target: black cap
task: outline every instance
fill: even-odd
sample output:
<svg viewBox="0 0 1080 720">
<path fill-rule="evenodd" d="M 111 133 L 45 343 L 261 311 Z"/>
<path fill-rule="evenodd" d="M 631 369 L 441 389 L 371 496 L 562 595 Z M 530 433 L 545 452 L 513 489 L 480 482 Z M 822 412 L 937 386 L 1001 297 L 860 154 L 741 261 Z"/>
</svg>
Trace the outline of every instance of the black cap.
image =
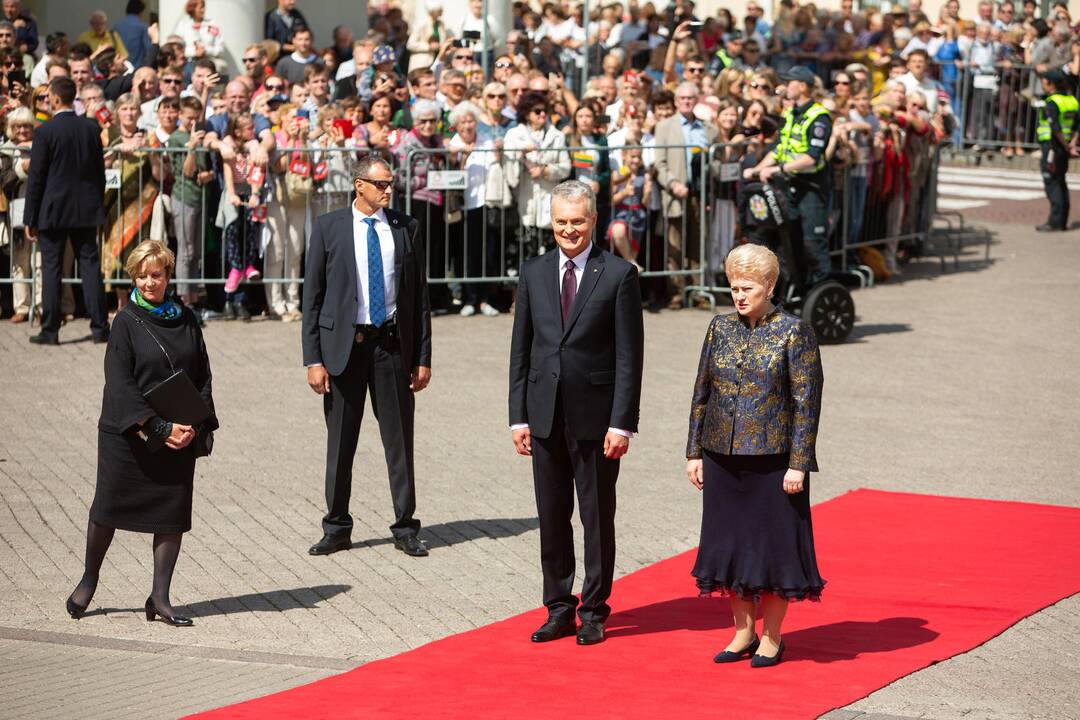
<svg viewBox="0 0 1080 720">
<path fill-rule="evenodd" d="M 1061 86 L 1067 83 L 1068 79 L 1063 71 L 1056 69 L 1052 69 L 1041 74 L 1042 78 L 1051 82 L 1060 87 Z"/>
<path fill-rule="evenodd" d="M 810 69 L 805 66 L 795 66 L 780 75 L 781 79 L 785 81 L 797 81 L 805 83 L 809 86 L 814 86 L 815 82 L 815 75 Z"/>
</svg>

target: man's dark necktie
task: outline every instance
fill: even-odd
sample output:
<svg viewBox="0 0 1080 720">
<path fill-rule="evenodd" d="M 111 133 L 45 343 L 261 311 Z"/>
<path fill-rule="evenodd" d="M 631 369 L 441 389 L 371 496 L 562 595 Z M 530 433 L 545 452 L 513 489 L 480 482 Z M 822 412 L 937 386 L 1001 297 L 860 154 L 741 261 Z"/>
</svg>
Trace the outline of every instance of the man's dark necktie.
<svg viewBox="0 0 1080 720">
<path fill-rule="evenodd" d="M 381 247 L 378 234 L 375 228 L 376 218 L 367 218 L 363 221 L 368 224 L 367 239 L 368 269 L 368 302 L 370 323 L 376 327 L 381 327 L 386 319 L 385 294 L 385 284 L 383 272 Z"/>
<path fill-rule="evenodd" d="M 571 310 L 576 299 L 577 289 L 577 281 L 575 271 L 575 265 L 573 260 L 567 260 L 561 286 L 561 302 L 563 326 L 566 326 Z"/>
</svg>

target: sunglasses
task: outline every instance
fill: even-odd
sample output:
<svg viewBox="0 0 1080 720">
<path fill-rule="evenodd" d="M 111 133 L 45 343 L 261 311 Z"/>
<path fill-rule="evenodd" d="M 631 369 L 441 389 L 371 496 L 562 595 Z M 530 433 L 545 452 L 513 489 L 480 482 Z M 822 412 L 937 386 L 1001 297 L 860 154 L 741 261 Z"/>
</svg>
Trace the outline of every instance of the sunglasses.
<svg viewBox="0 0 1080 720">
<path fill-rule="evenodd" d="M 284 84 L 266 84 L 265 89 L 269 91 L 280 91 L 284 89 Z"/>
<path fill-rule="evenodd" d="M 835 80 L 834 83 L 836 85 L 849 85 L 851 84 L 849 80 Z"/>
<path fill-rule="evenodd" d="M 498 62 L 493 66 L 497 69 L 508 69 L 514 66 L 508 62 Z"/>
<path fill-rule="evenodd" d="M 686 70 L 687 73 L 700 74 L 704 72 L 704 67 L 687 67 Z"/>
<path fill-rule="evenodd" d="M 416 125 L 434 124 L 438 121 L 434 118 L 422 118 L 415 121 Z"/>
<path fill-rule="evenodd" d="M 177 78 L 162 78 L 159 82 L 163 84 L 177 85 L 182 83 L 182 80 Z"/>
<path fill-rule="evenodd" d="M 491 99 L 504 99 L 508 96 L 505 94 L 487 94 L 486 98 Z"/>
<path fill-rule="evenodd" d="M 772 89 L 771 85 L 763 83 L 751 82 L 749 86 L 753 89 L 764 89 L 768 91 Z"/>
<path fill-rule="evenodd" d="M 393 185 L 393 180 L 377 180 L 361 176 L 357 179 L 370 184 L 380 191 L 384 192 Z"/>
<path fill-rule="evenodd" d="M 531 114 L 538 115 L 546 115 L 547 111 L 546 110 L 541 108 L 531 110 Z"/>
<path fill-rule="evenodd" d="M 465 55 L 455 55 L 454 58 L 455 60 L 464 61 L 471 61 L 474 57 L 470 54 Z"/>
<path fill-rule="evenodd" d="M 255 63 L 259 61 L 258 57 L 253 58 L 245 57 L 243 58 L 242 59 L 243 63 L 247 64 L 251 64 Z"/>
</svg>

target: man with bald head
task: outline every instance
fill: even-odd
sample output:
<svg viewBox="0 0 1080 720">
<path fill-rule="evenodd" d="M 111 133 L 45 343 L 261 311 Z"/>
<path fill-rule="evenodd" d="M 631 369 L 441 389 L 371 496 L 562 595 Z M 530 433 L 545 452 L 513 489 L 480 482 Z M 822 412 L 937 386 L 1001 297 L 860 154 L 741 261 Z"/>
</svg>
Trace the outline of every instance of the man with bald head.
<svg viewBox="0 0 1080 720">
<path fill-rule="evenodd" d="M 207 132 L 205 145 L 220 155 L 223 160 L 230 160 L 235 156 L 231 146 L 222 141 L 225 137 L 229 119 L 241 113 L 250 111 L 251 94 L 247 84 L 235 78 L 227 84 L 225 91 L 226 112 L 213 115 L 207 120 Z M 257 165 L 266 165 L 270 154 L 276 145 L 269 120 L 261 114 L 253 113 L 256 138 L 259 142 L 259 150 L 252 155 L 252 161 Z"/>
</svg>

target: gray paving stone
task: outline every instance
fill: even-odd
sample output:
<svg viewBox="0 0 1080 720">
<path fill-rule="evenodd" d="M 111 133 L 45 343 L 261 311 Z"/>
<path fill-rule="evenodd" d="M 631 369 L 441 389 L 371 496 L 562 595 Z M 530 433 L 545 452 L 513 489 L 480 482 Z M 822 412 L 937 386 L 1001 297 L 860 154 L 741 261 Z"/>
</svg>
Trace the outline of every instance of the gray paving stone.
<svg viewBox="0 0 1080 720">
<path fill-rule="evenodd" d="M 150 586 L 152 562 L 149 537 L 118 532 L 89 616 L 73 623 L 62 604 L 80 574 L 86 518 L 93 495 L 103 349 L 88 343 L 66 343 L 57 348 L 30 347 L 25 326 L 0 325 L 0 665 L 0 708 L 4 717 L 102 717 L 170 718 L 289 687 L 534 608 L 541 601 L 537 530 L 529 464 L 512 452 L 505 421 L 506 366 L 511 318 L 436 318 L 434 383 L 417 399 L 418 510 L 432 557 L 409 559 L 389 544 L 390 498 L 377 430 L 369 414 L 357 455 L 353 496 L 355 549 L 321 559 L 305 552 L 320 533 L 324 431 L 320 401 L 307 388 L 299 361 L 297 324 L 213 323 L 206 330 L 222 423 L 214 456 L 197 470 L 193 531 L 186 537 L 172 596 L 197 618 L 195 628 L 180 630 L 145 621 L 140 610 Z M 1072 449 L 1080 445 L 1074 405 L 1062 400 L 1080 395 L 1077 370 L 1080 245 L 1076 233 L 1042 236 L 1014 227 L 999 227 L 992 266 L 966 255 L 959 271 L 941 275 L 935 261 L 917 262 L 899 282 L 856 294 L 860 322 L 852 342 L 824 349 L 826 387 L 814 500 L 819 502 L 856 487 L 1080 505 Z M 837 720 L 900 718 L 1069 718 L 1080 705 L 1074 650 L 1080 640 L 1080 600 L 1073 597 L 1037 614 L 973 651 L 901 680 L 828 717 Z M 646 316 L 647 354 L 641 430 L 619 479 L 619 576 L 696 545 L 701 503 L 682 475 L 687 405 L 708 313 L 684 311 Z M 210 679 L 185 693 L 174 692 L 163 680 L 172 670 Z M 87 334 L 84 321 L 63 329 L 64 340 Z"/>
</svg>

